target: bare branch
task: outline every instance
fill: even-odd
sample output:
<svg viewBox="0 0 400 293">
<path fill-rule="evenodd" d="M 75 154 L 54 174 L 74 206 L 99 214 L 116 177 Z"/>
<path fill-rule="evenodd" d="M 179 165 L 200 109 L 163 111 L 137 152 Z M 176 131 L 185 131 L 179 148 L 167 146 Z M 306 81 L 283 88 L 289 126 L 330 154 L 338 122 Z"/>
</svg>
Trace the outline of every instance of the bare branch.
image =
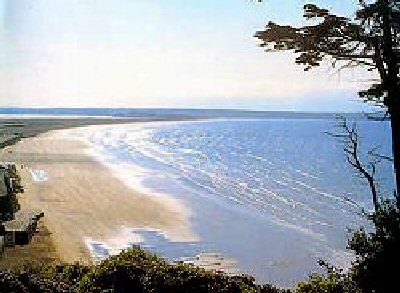
<svg viewBox="0 0 400 293">
<path fill-rule="evenodd" d="M 370 161 L 367 166 L 370 168 L 367 168 L 361 161 L 359 153 L 359 137 L 356 123 L 350 124 L 345 117 L 339 117 L 337 121 L 337 125 L 342 131 L 339 133 L 331 133 L 327 132 L 327 134 L 335 138 L 339 139 L 343 146 L 343 151 L 345 152 L 347 161 L 358 173 L 358 174 L 368 182 L 371 192 L 374 206 L 376 210 L 379 206 L 376 177 L 375 179 L 376 171 L 376 166 L 382 159 L 377 156 L 373 156 L 374 160 Z M 375 154 L 376 148 L 367 152 L 370 154 Z"/>
</svg>

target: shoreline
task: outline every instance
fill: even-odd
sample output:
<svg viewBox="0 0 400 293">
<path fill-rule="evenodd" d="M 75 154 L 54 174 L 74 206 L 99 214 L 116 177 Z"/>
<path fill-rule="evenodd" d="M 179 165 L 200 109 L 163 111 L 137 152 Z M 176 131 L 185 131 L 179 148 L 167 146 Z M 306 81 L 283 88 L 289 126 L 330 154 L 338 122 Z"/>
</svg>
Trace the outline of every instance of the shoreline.
<svg viewBox="0 0 400 293">
<path fill-rule="evenodd" d="M 77 261 L 86 264 L 94 264 L 135 244 L 172 261 L 183 261 L 207 269 L 223 271 L 229 274 L 251 274 L 261 283 L 272 282 L 286 287 L 308 274 L 317 270 L 316 261 L 321 258 L 345 263 L 347 259 L 339 257 L 345 250 L 328 245 L 326 238 L 310 239 L 310 235 L 286 222 L 277 222 L 274 216 L 261 214 L 251 206 L 238 205 L 228 197 L 208 196 L 181 181 L 174 169 L 152 168 L 152 161 L 146 161 L 146 154 L 152 157 L 152 139 L 146 136 L 149 129 L 148 123 L 170 123 L 157 121 L 116 125 L 107 124 L 51 130 L 33 137 L 24 138 L 18 143 L 0 151 L 0 159 L 24 165 L 21 175 L 26 192 L 18 197 L 23 208 L 40 208 L 45 214 L 45 220 L 61 262 L 72 263 Z M 169 165 L 168 152 L 155 152 L 155 161 L 159 158 L 161 163 Z M 288 248 L 287 243 L 293 243 L 293 247 Z M 266 242 L 269 249 L 262 247 Z"/>
<path fill-rule="evenodd" d="M 79 140 L 62 138 L 58 135 L 70 129 L 51 130 L 29 138 L 24 138 L 19 142 L 2 150 L 0 156 L 3 161 L 13 161 L 24 168 L 20 170 L 25 193 L 18 197 L 22 209 L 39 208 L 44 211 L 46 226 L 51 233 L 51 237 L 62 262 L 73 262 L 77 261 L 88 264 L 97 258 L 91 254 L 90 241 L 106 243 L 112 247 L 116 253 L 136 242 L 140 241 L 140 237 L 132 233 L 133 229 L 145 229 L 161 231 L 166 234 L 172 239 L 183 242 L 197 240 L 197 236 L 190 230 L 190 223 L 184 206 L 174 198 L 156 197 L 139 192 L 128 186 L 113 174 L 112 170 L 87 153 L 90 146 Z"/>
</svg>

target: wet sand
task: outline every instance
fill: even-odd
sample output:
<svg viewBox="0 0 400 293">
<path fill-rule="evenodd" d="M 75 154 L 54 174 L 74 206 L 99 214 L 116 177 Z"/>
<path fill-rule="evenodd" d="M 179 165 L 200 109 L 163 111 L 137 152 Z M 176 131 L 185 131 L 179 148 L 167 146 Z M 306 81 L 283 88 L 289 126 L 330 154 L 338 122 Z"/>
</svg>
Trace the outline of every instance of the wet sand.
<svg viewBox="0 0 400 293">
<path fill-rule="evenodd" d="M 132 237 L 132 242 L 138 241 L 132 233 L 127 236 L 127 230 L 135 228 L 157 229 L 165 232 L 172 241 L 195 241 L 196 237 L 190 229 L 189 215 L 184 205 L 176 199 L 162 196 L 154 196 L 143 194 L 127 186 L 112 174 L 110 170 L 87 154 L 87 145 L 79 140 L 63 138 L 58 134 L 64 130 L 59 130 L 41 134 L 35 137 L 25 138 L 17 144 L 0 151 L 0 160 L 16 162 L 19 166 L 25 193 L 19 196 L 19 201 L 22 209 L 39 208 L 45 212 L 45 224 L 51 234 L 56 251 L 62 261 L 69 262 L 79 261 L 83 263 L 91 263 L 93 259 L 88 248 L 88 241 L 92 240 L 110 243 L 118 246 L 120 238 Z"/>
</svg>

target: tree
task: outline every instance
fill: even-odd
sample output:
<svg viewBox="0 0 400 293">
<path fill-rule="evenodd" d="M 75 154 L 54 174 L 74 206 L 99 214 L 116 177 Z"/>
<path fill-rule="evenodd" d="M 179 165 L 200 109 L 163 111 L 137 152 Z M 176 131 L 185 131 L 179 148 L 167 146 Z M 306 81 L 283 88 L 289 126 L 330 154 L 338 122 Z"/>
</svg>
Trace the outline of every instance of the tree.
<svg viewBox="0 0 400 293">
<path fill-rule="evenodd" d="M 308 20 L 312 21 L 310 25 L 296 27 L 268 22 L 264 29 L 257 32 L 255 36 L 262 42 L 261 46 L 268 51 L 291 51 L 297 54 L 295 62 L 303 66 L 306 71 L 319 66 L 326 60 L 334 67 L 340 66 L 339 69 L 361 67 L 369 71 L 376 71 L 379 77 L 378 81 L 365 90 L 361 90 L 359 94 L 364 100 L 374 102 L 386 109 L 391 121 L 393 158 L 396 183 L 396 193 L 400 194 L 400 108 L 399 104 L 400 84 L 399 70 L 400 48 L 400 0 L 377 0 L 370 3 L 360 0 L 360 7 L 356 12 L 354 18 L 345 17 L 332 14 L 329 10 L 321 8 L 313 4 L 305 4 L 304 9 L 304 17 Z"/>
</svg>

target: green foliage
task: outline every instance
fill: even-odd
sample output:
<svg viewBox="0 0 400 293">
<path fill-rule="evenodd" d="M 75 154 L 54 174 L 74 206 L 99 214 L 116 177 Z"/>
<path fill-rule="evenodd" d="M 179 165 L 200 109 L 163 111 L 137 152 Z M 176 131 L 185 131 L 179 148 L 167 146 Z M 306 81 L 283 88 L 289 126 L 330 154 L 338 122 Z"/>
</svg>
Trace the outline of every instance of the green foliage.
<svg viewBox="0 0 400 293">
<path fill-rule="evenodd" d="M 395 201 L 386 201 L 380 204 L 379 208 L 369 216 L 375 227 L 374 231 L 369 233 L 362 229 L 354 232 L 349 242 L 349 248 L 355 252 L 356 258 L 349 271 L 345 273 L 322 262 L 321 265 L 327 269 L 327 275 L 313 275 L 307 281 L 301 282 L 297 285 L 296 293 L 315 293 L 319 292 L 332 293 L 372 293 L 395 292 L 399 291 L 398 279 L 397 278 L 398 272 L 397 267 L 400 262 L 400 211 L 399 207 L 400 203 L 398 199 Z"/>
<path fill-rule="evenodd" d="M 309 25 L 298 28 L 286 25 L 280 25 L 273 22 L 268 22 L 264 30 L 258 31 L 255 36 L 262 41 L 261 46 L 268 51 L 278 51 L 287 50 L 297 53 L 296 64 L 304 65 L 305 71 L 314 67 L 319 66 L 324 59 L 330 59 L 334 65 L 337 60 L 353 60 L 364 59 L 364 55 L 369 54 L 373 47 L 367 41 L 367 37 L 362 28 L 359 24 L 353 23 L 350 19 L 332 14 L 326 9 L 320 8 L 313 4 L 306 4 L 304 7 L 304 19 L 317 21 L 318 25 Z M 354 43 L 362 43 L 364 47 L 354 46 Z"/>
<path fill-rule="evenodd" d="M 394 0 L 384 0 L 366 1 L 360 0 L 359 8 L 354 13 L 355 17 L 345 17 L 332 13 L 327 9 L 321 8 L 312 3 L 304 5 L 304 12 L 303 16 L 309 24 L 298 27 L 278 24 L 270 20 L 262 30 L 257 31 L 255 37 L 261 41 L 260 46 L 269 51 L 293 51 L 297 56 L 295 60 L 296 64 L 303 65 L 305 70 L 309 70 L 327 62 L 331 63 L 333 67 L 342 69 L 359 67 L 371 71 L 376 71 L 379 75 L 380 79 L 377 83 L 371 84 L 370 88 L 360 91 L 360 96 L 366 100 L 373 101 L 380 105 L 386 105 L 390 111 L 392 100 L 398 100 L 397 95 L 391 96 L 389 100 L 384 98 L 394 88 L 398 90 L 400 57 L 399 53 L 400 43 L 400 1 Z"/>
<path fill-rule="evenodd" d="M 106 260 L 83 277 L 79 287 L 80 292 L 114 292 L 131 292 L 129 290 L 143 292 L 256 292 L 257 286 L 254 285 L 254 280 L 249 277 L 229 277 L 221 273 L 208 271 L 181 263 L 172 265 L 161 259 L 155 255 L 145 252 L 138 248 L 134 248 L 128 251 L 123 252 L 119 255 Z"/>
<path fill-rule="evenodd" d="M 298 283 L 295 293 L 360 293 L 362 292 L 354 282 L 349 274 L 344 273 L 340 270 L 334 267 L 330 266 L 321 260 L 320 265 L 324 267 L 327 271 L 326 275 L 315 274 L 311 276 L 308 280 Z"/>
<path fill-rule="evenodd" d="M 312 276 L 306 281 L 302 282 L 300 282 L 297 286 L 296 292 L 299 293 L 327 293 L 340 292 L 344 292 L 343 288 L 340 283 L 339 280 L 333 279 L 332 280 L 329 276 L 319 275 L 321 274 L 316 274 Z"/>
<path fill-rule="evenodd" d="M 392 201 L 386 201 L 380 205 L 379 209 L 369 217 L 375 225 L 375 232 L 368 233 L 362 229 L 354 233 L 349 242 L 349 248 L 355 252 L 357 257 L 350 272 L 354 281 L 359 285 L 363 292 L 390 292 L 391 288 L 398 288 L 398 270 L 396 269 L 400 263 L 400 208 Z M 396 204 L 400 204 L 398 200 Z"/>
<path fill-rule="evenodd" d="M 27 292 L 31 293 L 54 292 L 70 292 L 93 293 L 114 292 L 118 293 L 129 292 L 220 292 L 274 293 L 285 292 L 270 285 L 256 286 L 253 278 L 248 276 L 228 276 L 220 272 L 209 271 L 182 263 L 171 264 L 155 255 L 136 247 L 123 252 L 116 256 L 111 257 L 95 266 L 85 266 L 77 264 L 50 266 L 31 265 L 21 269 L 17 272 L 0 272 L 0 292 Z"/>
<path fill-rule="evenodd" d="M 7 271 L 0 271 L 0 292 L 20 292 L 22 293 L 29 292 L 19 279 L 19 276 L 11 272 Z"/>
</svg>

